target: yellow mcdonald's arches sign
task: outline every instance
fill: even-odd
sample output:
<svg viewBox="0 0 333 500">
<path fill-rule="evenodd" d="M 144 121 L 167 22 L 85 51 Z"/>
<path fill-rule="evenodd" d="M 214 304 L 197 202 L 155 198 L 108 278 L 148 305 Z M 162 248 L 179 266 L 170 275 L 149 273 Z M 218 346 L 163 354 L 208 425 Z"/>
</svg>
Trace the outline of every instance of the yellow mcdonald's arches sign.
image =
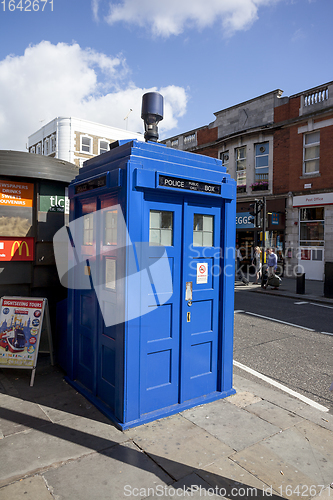
<svg viewBox="0 0 333 500">
<path fill-rule="evenodd" d="M 34 238 L 32 237 L 17 238 L 9 237 L 0 237 L 0 261 L 34 261 Z"/>
<path fill-rule="evenodd" d="M 16 245 L 17 244 L 19 252 L 20 257 L 22 254 L 23 245 L 25 245 L 26 252 L 26 256 L 29 257 L 29 247 L 26 241 L 21 241 L 21 242 L 16 240 L 13 244 L 12 246 L 11 253 L 12 258 L 13 256 L 15 251 Z"/>
</svg>

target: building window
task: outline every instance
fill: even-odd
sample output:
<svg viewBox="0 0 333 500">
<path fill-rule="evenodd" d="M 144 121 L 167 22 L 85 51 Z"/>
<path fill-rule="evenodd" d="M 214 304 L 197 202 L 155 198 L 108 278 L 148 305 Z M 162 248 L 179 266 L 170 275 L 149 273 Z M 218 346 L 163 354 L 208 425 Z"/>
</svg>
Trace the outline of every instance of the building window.
<svg viewBox="0 0 333 500">
<path fill-rule="evenodd" d="M 255 180 L 256 182 L 260 181 L 264 181 L 268 182 L 269 162 L 269 142 L 258 144 L 255 147 Z"/>
<path fill-rule="evenodd" d="M 31 153 L 35 153 L 35 146 L 31 147 L 30 153 L 31 151 Z"/>
<path fill-rule="evenodd" d="M 36 154 L 42 154 L 41 152 L 42 148 L 41 147 L 41 143 L 38 143 L 36 146 Z"/>
<path fill-rule="evenodd" d="M 324 246 L 324 207 L 319 207 L 317 208 L 300 208 L 300 246 Z"/>
<path fill-rule="evenodd" d="M 49 141 L 47 138 L 44 142 L 44 155 L 49 155 Z"/>
<path fill-rule="evenodd" d="M 320 143 L 320 133 L 321 132 L 317 131 L 312 133 L 304 134 L 304 151 L 303 174 L 310 174 L 319 172 L 319 165 Z"/>
<path fill-rule="evenodd" d="M 149 245 L 154 246 L 173 246 L 173 212 L 166 211 L 162 211 L 150 210 L 149 236 Z"/>
<path fill-rule="evenodd" d="M 213 216 L 209 215 L 198 214 L 194 214 L 193 225 L 193 246 L 208 247 L 213 247 Z"/>
<path fill-rule="evenodd" d="M 226 168 L 226 171 L 228 174 L 229 170 L 229 151 L 225 151 L 225 152 L 220 153 L 220 158 L 222 161 L 222 166 Z"/>
<path fill-rule="evenodd" d="M 56 135 L 52 135 L 51 138 L 51 152 L 55 152 L 56 150 Z"/>
<path fill-rule="evenodd" d="M 236 148 L 235 152 L 236 166 L 237 186 L 242 186 L 246 185 L 246 146 L 242 146 L 244 147 Z"/>
<path fill-rule="evenodd" d="M 195 141 L 195 133 L 188 135 L 184 137 L 184 144 L 187 144 Z"/>
<path fill-rule="evenodd" d="M 92 138 L 87 136 L 81 136 L 81 152 L 88 154 L 91 154 L 92 152 Z"/>
<path fill-rule="evenodd" d="M 179 143 L 178 137 L 177 139 L 171 140 L 171 147 L 176 147 L 180 144 Z"/>
<path fill-rule="evenodd" d="M 99 140 L 99 154 L 102 154 L 108 151 L 109 151 L 109 142 L 105 140 Z"/>
</svg>

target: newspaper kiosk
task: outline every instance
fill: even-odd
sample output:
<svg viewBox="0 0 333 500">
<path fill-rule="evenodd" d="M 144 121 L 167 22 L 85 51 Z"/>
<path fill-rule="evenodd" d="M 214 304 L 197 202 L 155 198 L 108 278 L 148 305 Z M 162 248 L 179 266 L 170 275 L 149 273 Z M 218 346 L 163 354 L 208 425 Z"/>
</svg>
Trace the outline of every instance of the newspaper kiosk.
<svg viewBox="0 0 333 500">
<path fill-rule="evenodd" d="M 218 159 L 167 148 L 159 143 L 133 141 L 118 143 L 112 150 L 86 162 L 69 188 L 71 219 L 68 230 L 70 245 L 70 261 L 66 277 L 69 290 L 68 308 L 67 363 L 68 381 L 83 394 L 122 429 L 142 424 L 234 393 L 232 386 L 233 340 L 235 220 L 236 214 L 236 186 Z"/>
</svg>

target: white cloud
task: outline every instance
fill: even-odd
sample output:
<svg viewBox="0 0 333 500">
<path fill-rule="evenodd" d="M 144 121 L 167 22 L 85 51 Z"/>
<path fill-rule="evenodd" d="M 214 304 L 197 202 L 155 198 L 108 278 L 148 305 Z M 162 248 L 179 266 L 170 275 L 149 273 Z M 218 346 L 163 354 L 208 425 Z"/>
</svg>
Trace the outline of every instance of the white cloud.
<svg viewBox="0 0 333 500">
<path fill-rule="evenodd" d="M 98 21 L 98 12 L 99 4 L 99 0 L 92 0 L 92 8 L 93 14 L 95 21 Z"/>
<path fill-rule="evenodd" d="M 149 25 L 154 35 L 167 37 L 171 35 L 179 35 L 185 28 L 190 27 L 201 29 L 211 26 L 216 22 L 220 22 L 225 36 L 230 36 L 237 31 L 249 28 L 258 17 L 258 7 L 273 4 L 281 0 L 166 0 L 123 0 L 119 2 L 110 4 L 110 10 L 106 20 L 111 25 L 120 21 L 138 25 L 145 28 Z"/>
<path fill-rule="evenodd" d="M 141 119 L 141 100 L 144 93 L 150 91 L 160 91 L 165 99 L 165 117 L 159 130 L 169 130 L 177 125 L 177 119 L 185 113 L 187 102 L 186 92 L 183 88 L 171 85 L 161 89 L 149 89 L 139 88 L 129 81 L 129 70 L 124 59 L 121 55 L 113 57 L 88 49 L 83 49 L 76 43 L 70 45 L 63 43 L 54 45 L 47 41 L 43 41 L 37 45 L 28 47 L 22 56 L 10 55 L 0 62 L 0 149 L 24 150 L 29 135 L 57 116 L 73 116 L 120 128 L 126 128 L 125 117 L 131 107 L 133 111 L 128 118 L 128 130 L 143 132 L 143 123 Z"/>
</svg>

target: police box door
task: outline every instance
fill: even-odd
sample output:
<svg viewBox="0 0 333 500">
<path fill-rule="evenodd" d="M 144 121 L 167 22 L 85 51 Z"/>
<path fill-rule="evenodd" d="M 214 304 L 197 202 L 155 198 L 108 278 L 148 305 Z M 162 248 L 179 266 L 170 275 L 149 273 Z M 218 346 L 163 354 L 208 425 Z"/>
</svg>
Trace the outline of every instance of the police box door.
<svg viewBox="0 0 333 500">
<path fill-rule="evenodd" d="M 144 232 L 149 242 L 148 252 L 150 258 L 154 258 L 158 246 L 166 247 L 172 278 L 173 292 L 171 298 L 164 304 L 160 293 L 161 305 L 141 318 L 141 334 L 140 379 L 141 395 L 140 414 L 163 408 L 218 391 L 218 338 L 220 255 L 220 229 L 221 207 L 200 205 L 174 198 L 171 203 L 158 201 L 146 197 Z"/>
<path fill-rule="evenodd" d="M 181 338 L 181 345 L 180 402 L 192 399 L 212 393 L 218 390 L 218 375 L 217 371 L 218 361 L 219 303 L 219 287 L 221 271 L 220 260 L 220 233 L 221 207 L 211 207 L 196 205 L 185 201 L 184 206 L 183 249 L 182 289 L 181 304 L 182 311 L 181 318 L 182 331 Z"/>
</svg>

